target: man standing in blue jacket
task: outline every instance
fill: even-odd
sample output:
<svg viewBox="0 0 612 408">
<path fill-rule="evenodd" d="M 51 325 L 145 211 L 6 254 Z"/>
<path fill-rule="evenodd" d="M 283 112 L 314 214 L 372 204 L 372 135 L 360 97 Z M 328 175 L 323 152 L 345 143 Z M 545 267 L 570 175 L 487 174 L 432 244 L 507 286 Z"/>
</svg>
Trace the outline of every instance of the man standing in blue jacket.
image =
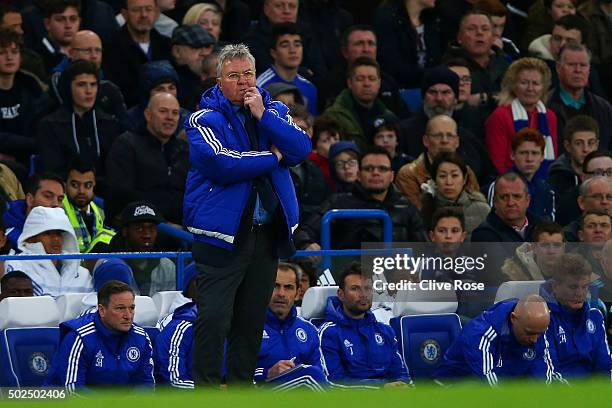
<svg viewBox="0 0 612 408">
<path fill-rule="evenodd" d="M 154 388 L 152 349 L 151 341 L 143 328 L 133 324 L 135 306 L 133 289 L 125 283 L 112 280 L 103 285 L 98 292 L 98 311 L 60 324 L 60 344 L 49 371 L 46 384 L 56 386 L 65 386 L 70 393 L 92 387 L 118 385 L 124 386 L 129 385 L 141 388 Z"/>
<path fill-rule="evenodd" d="M 522 300 L 513 299 L 497 303 L 467 324 L 460 335 L 447 350 L 435 376 L 439 382 L 473 377 L 485 380 L 492 386 L 497 385 L 500 378 L 513 378 L 532 377 L 544 379 L 548 383 L 554 380 L 563 381 L 561 375 L 555 371 L 555 359 L 545 334 L 550 320 L 550 312 L 543 298 L 537 295 L 531 295 Z"/>
<path fill-rule="evenodd" d="M 254 378 L 255 382 L 262 385 L 267 380 L 275 389 L 284 390 L 302 387 L 315 390 L 321 390 L 327 383 L 321 364 L 320 344 L 317 330 L 311 323 L 297 316 L 297 311 L 294 303 L 300 286 L 301 274 L 295 265 L 284 263 L 280 263 L 277 272 L 276 281 L 268 310 L 262 338 L 262 342 Z"/>
<path fill-rule="evenodd" d="M 371 278 L 362 274 L 360 263 L 350 263 L 343 272 L 339 281 L 338 296 L 328 298 L 325 314 L 326 321 L 318 331 L 321 344 L 321 360 L 325 374 L 332 385 L 349 385 L 367 388 L 394 387 L 404 387 L 412 383 L 407 368 L 398 350 L 398 343 L 392 328 L 384 323 L 378 322 L 371 311 L 373 291 Z"/>
<path fill-rule="evenodd" d="M 196 320 L 193 356 L 193 374 L 196 385 L 219 385 L 224 341 L 228 340 L 227 359 L 227 384 L 251 383 L 256 364 L 267 307 L 272 292 L 279 257 L 289 257 L 293 252 L 292 235 L 298 223 L 299 210 L 289 168 L 302 162 L 311 150 L 311 143 L 305 132 L 293 123 L 286 106 L 270 99 L 269 94 L 255 86 L 255 60 L 245 45 L 225 45 L 217 59 L 217 85 L 203 93 L 199 111 L 192 114 L 184 124 L 189 142 L 191 168 L 187 178 L 184 201 L 184 224 L 194 236 L 193 254 L 198 270 L 198 316 Z"/>
<path fill-rule="evenodd" d="M 551 321 L 547 333 L 558 360 L 557 368 L 565 378 L 590 376 L 594 374 L 603 375 L 612 380 L 612 361 L 606 337 L 606 331 L 602 314 L 598 309 L 592 308 L 586 300 L 591 282 L 592 268 L 588 261 L 581 255 L 574 253 L 560 255 L 555 264 L 553 278 L 543 284 L 540 289 L 540 293 L 547 302 L 551 315 Z"/>
</svg>

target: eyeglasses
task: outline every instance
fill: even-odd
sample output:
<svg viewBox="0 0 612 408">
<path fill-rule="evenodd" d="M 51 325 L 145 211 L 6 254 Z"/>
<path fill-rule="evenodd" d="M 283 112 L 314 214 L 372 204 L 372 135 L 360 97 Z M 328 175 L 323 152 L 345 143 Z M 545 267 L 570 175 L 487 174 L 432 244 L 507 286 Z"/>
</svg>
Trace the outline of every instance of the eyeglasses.
<svg viewBox="0 0 612 408">
<path fill-rule="evenodd" d="M 341 169 L 347 167 L 355 167 L 358 165 L 358 161 L 355 159 L 350 159 L 348 160 L 338 160 L 334 162 L 334 166 L 339 169 Z"/>
<path fill-rule="evenodd" d="M 454 139 L 458 138 L 458 135 L 453 133 L 448 133 L 438 132 L 436 133 L 428 133 L 427 136 L 431 137 L 431 138 L 436 140 L 440 140 L 445 137 L 445 138 L 450 139 Z"/>
<path fill-rule="evenodd" d="M 467 76 L 462 76 L 460 77 L 460 81 L 461 83 L 470 84 L 472 83 L 472 79 L 471 76 L 469 76 L 465 75 Z"/>
<path fill-rule="evenodd" d="M 612 201 L 612 194 L 609 194 L 598 193 L 594 194 L 588 195 L 586 197 L 597 201 L 601 201 L 605 199 L 607 201 Z"/>
<path fill-rule="evenodd" d="M 95 47 L 90 47 L 88 48 L 73 48 L 73 50 L 80 52 L 82 52 L 88 54 L 101 54 L 103 50 L 101 49 L 103 48 Z"/>
<path fill-rule="evenodd" d="M 248 70 L 241 73 L 235 72 L 231 72 L 225 75 L 226 80 L 234 82 L 237 82 L 243 76 L 245 80 L 250 81 L 254 79 L 256 74 L 255 71 L 249 70 Z"/>
<path fill-rule="evenodd" d="M 586 174 L 596 176 L 601 176 L 612 177 L 612 168 L 609 168 L 605 169 L 595 169 L 594 171 L 590 172 L 586 172 Z"/>
<path fill-rule="evenodd" d="M 361 171 L 370 173 L 375 171 L 375 170 L 381 173 L 385 173 L 390 171 L 393 169 L 391 168 L 392 167 L 379 165 L 380 166 L 370 165 L 366 165 L 361 168 Z"/>
</svg>

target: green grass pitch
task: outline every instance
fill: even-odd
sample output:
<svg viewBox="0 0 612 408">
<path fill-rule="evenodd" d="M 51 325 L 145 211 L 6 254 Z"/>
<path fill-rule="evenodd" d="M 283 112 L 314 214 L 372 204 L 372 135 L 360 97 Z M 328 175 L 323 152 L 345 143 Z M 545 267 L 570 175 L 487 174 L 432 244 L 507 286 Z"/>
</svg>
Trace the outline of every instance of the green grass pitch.
<svg viewBox="0 0 612 408">
<path fill-rule="evenodd" d="M 46 407 L 60 407 L 115 408 L 123 407 L 138 408 L 158 407 L 167 408 L 210 408 L 214 407 L 233 408 L 273 407 L 294 408 L 349 408 L 362 407 L 383 408 L 400 407 L 410 408 L 433 407 L 480 407 L 499 408 L 504 407 L 523 408 L 573 407 L 604 408 L 612 406 L 612 386 L 610 381 L 575 383 L 568 386 L 557 385 L 548 387 L 535 383 L 520 383 L 506 384 L 493 389 L 481 384 L 467 384 L 446 388 L 429 385 L 422 385 L 412 389 L 352 391 L 331 391 L 323 393 L 316 393 L 305 391 L 293 391 L 282 393 L 275 393 L 264 390 L 248 390 L 202 391 L 196 392 L 160 389 L 154 394 L 127 394 L 121 391 L 101 393 L 59 402 L 41 401 L 11 402 L 9 406 Z M 3 400 L 2 406 L 9 403 Z"/>
</svg>

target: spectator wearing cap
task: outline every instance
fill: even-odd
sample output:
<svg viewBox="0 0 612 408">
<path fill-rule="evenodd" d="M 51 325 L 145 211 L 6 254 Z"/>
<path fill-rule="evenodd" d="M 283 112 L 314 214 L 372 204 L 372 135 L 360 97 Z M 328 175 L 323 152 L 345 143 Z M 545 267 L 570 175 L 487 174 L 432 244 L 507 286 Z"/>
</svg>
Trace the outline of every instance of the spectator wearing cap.
<svg viewBox="0 0 612 408">
<path fill-rule="evenodd" d="M 329 152 L 329 167 L 331 179 L 333 183 L 331 190 L 335 192 L 347 192 L 352 190 L 354 183 L 358 180 L 359 166 L 359 158 L 360 152 L 356 144 L 350 141 L 341 141 L 331 145 Z"/>
<path fill-rule="evenodd" d="M 98 79 L 98 91 L 96 97 L 96 107 L 111 115 L 115 116 L 120 122 L 123 128 L 126 121 L 126 107 L 123 96 L 119 87 L 112 82 L 104 78 L 104 74 L 101 68 L 103 57 L 103 51 L 102 42 L 99 36 L 95 32 L 88 30 L 82 30 L 77 32 L 72 40 L 68 49 L 68 53 L 59 64 L 54 67 L 48 82 L 50 90 L 49 94 L 56 99 L 52 102 L 62 104 L 63 98 L 60 82 L 61 75 L 70 63 L 80 59 L 90 61 L 95 64 L 98 71 L 97 75 Z"/>
<path fill-rule="evenodd" d="M 201 95 L 204 90 L 201 83 L 201 69 L 203 59 L 212 52 L 213 46 L 216 42 L 215 38 L 199 24 L 193 24 L 191 25 L 182 25 L 176 28 L 173 33 L 171 43 L 171 47 L 172 63 L 179 77 L 178 90 L 178 99 L 182 107 L 191 111 L 198 110 Z"/>
<path fill-rule="evenodd" d="M 540 167 L 540 174 L 546 175 L 550 164 L 554 161 L 557 155 L 557 118 L 555 113 L 546 107 L 543 101 L 550 86 L 550 70 L 544 61 L 534 58 L 521 58 L 513 63 L 505 73 L 502 85 L 502 89 L 498 97 L 499 105 L 485 123 L 485 140 L 492 162 L 499 173 L 504 173 L 512 167 L 512 136 L 523 128 L 537 129 L 545 139 L 544 156 L 544 161 Z"/>
<path fill-rule="evenodd" d="M 138 103 L 138 74 L 140 66 L 147 62 L 166 59 L 170 59 L 170 40 L 159 33 L 154 27 L 159 11 L 155 0 L 126 0 L 122 6 L 121 13 L 127 22 L 105 45 L 106 54 L 103 63 L 105 76 L 119 86 L 123 93 L 128 108 Z"/>
<path fill-rule="evenodd" d="M 263 85 L 263 88 L 269 92 L 272 99 L 277 100 L 283 103 L 288 106 L 297 104 L 304 105 L 304 101 L 301 94 L 299 90 L 295 85 L 284 82 L 276 82 Z"/>
<path fill-rule="evenodd" d="M 152 96 L 158 93 L 170 93 L 176 98 L 178 95 L 179 80 L 178 75 L 169 61 L 163 60 L 143 64 L 140 69 L 139 74 L 139 92 L 140 102 L 128 110 L 127 114 L 128 118 L 128 123 L 125 130 L 136 132 L 140 131 L 146 127 L 144 112 Z M 181 107 L 179 123 L 183 123 L 184 121 L 191 112 Z M 177 133 L 179 133 L 181 127 L 177 127 Z"/>
<path fill-rule="evenodd" d="M 454 119 L 455 109 L 459 92 L 459 76 L 446 66 L 438 66 L 425 71 L 421 88 L 423 103 L 421 111 L 411 118 L 400 121 L 400 150 L 404 153 L 417 158 L 426 150 L 426 128 L 429 120 L 438 115 L 444 115 Z M 479 182 L 483 183 L 495 175 L 495 170 L 487 156 L 487 152 L 483 144 L 468 130 L 463 127 L 454 120 L 456 128 L 453 134 L 457 135 L 457 150 L 467 160 L 467 164 L 477 176 Z M 416 197 L 414 203 L 420 200 Z"/>
<path fill-rule="evenodd" d="M 177 224 L 182 224 L 182 203 L 189 163 L 188 145 L 185 141 L 176 137 L 176 133 L 180 111 L 178 102 L 172 94 L 162 92 L 152 96 L 144 112 L 146 127 L 136 132 L 128 131 L 118 137 L 107 157 L 107 180 L 106 209 L 110 217 L 114 216 L 130 201 L 145 200 L 157 206 L 168 221 Z"/>
<path fill-rule="evenodd" d="M 374 120 L 374 130 L 373 145 L 379 146 L 384 148 L 388 151 L 392 158 L 392 165 L 393 171 L 397 173 L 402 166 L 414 160 L 414 158 L 398 150 L 399 142 L 399 119 L 394 115 L 386 113 L 382 115 Z"/>
<path fill-rule="evenodd" d="M 272 45 L 269 51 L 273 61 L 272 65 L 265 71 L 257 76 L 256 85 L 262 87 L 267 84 L 279 82 L 294 85 L 299 91 L 303 98 L 305 104 L 312 115 L 318 115 L 318 97 L 317 88 L 307 79 L 298 73 L 301 64 L 303 59 L 303 48 L 301 32 L 298 25 L 294 23 L 283 23 L 274 25 L 272 32 Z"/>
<path fill-rule="evenodd" d="M 159 210 L 151 203 L 144 201 L 130 202 L 123 210 L 121 214 L 121 233 L 116 234 L 111 241 L 107 248 L 99 248 L 104 252 L 156 252 L 157 235 L 157 227 L 164 219 Z M 169 258 L 143 258 L 141 259 L 130 259 L 126 261 L 133 271 L 135 281 L 142 294 L 151 296 L 157 292 L 176 289 L 176 266 Z"/>
<path fill-rule="evenodd" d="M 375 60 L 363 57 L 355 60 L 348 70 L 347 77 L 347 88 L 340 93 L 331 107 L 324 112 L 338 121 L 344 130 L 345 139 L 354 141 L 360 149 L 366 149 L 373 137 L 373 122 L 375 118 L 390 111 L 379 97 L 380 86 L 381 82 L 379 65 Z"/>
</svg>

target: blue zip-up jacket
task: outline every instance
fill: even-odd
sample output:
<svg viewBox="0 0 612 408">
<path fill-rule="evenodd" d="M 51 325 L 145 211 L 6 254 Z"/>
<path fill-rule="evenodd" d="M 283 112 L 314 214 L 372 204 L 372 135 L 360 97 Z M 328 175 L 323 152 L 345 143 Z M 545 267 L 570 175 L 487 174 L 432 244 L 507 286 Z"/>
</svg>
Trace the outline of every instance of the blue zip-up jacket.
<svg viewBox="0 0 612 408">
<path fill-rule="evenodd" d="M 3 217 L 6 230 L 6 235 L 12 249 L 18 250 L 18 246 L 17 241 L 22 232 L 26 217 L 25 211 L 26 209 L 26 201 L 22 199 L 18 200 L 15 200 L 8 203 L 8 208 Z"/>
<path fill-rule="evenodd" d="M 298 224 L 299 212 L 295 192 L 289 169 L 303 161 L 311 150 L 311 143 L 306 133 L 294 124 L 286 106 L 280 102 L 271 100 L 267 91 L 257 88 L 262 95 L 265 110 L 261 119 L 257 124 L 260 151 L 251 151 L 248 135 L 229 100 L 224 97 L 217 85 L 204 92 L 200 105 L 201 110 L 190 115 L 184 124 L 190 147 L 191 168 L 187 177 L 184 200 L 184 223 L 197 241 L 208 243 L 229 250 L 233 249 L 241 218 L 251 193 L 252 180 L 257 177 L 268 175 L 280 202 L 285 217 L 289 240 Z M 273 143 L 284 156 L 280 163 L 275 154 L 268 150 Z"/>
<path fill-rule="evenodd" d="M 322 370 L 320 348 L 318 333 L 314 325 L 298 316 L 294 305 L 285 320 L 280 320 L 269 308 L 268 310 L 258 359 L 254 377 L 255 382 L 265 382 L 269 369 L 280 360 L 293 360 L 295 365 L 304 364 L 317 367 Z"/>
<path fill-rule="evenodd" d="M 177 308 L 172 315 L 172 319 L 162 330 L 155 340 L 154 356 L 155 366 L 155 375 L 160 383 L 169 384 L 174 387 L 180 388 L 193 389 L 194 385 L 192 374 L 192 347 L 194 336 L 194 324 L 197 314 L 197 306 L 195 302 L 189 302 Z"/>
<path fill-rule="evenodd" d="M 388 382 L 402 381 L 410 384 L 411 380 L 408 371 L 398 350 L 398 343 L 392 328 L 388 325 L 377 321 L 372 312 L 368 310 L 364 318 L 360 319 L 354 319 L 349 317 L 344 313 L 342 304 L 337 296 L 328 298 L 325 313 L 326 322 L 319 328 L 319 337 L 321 345 L 321 360 L 325 374 L 332 385 L 337 384 L 357 385 L 379 387 Z"/>
<path fill-rule="evenodd" d="M 585 302 L 582 309 L 576 313 L 558 303 L 552 291 L 552 284 L 549 280 L 540 286 L 540 294 L 547 302 L 551 315 L 551 321 L 547 333 L 551 346 L 555 351 L 558 361 L 558 370 L 565 378 L 589 376 L 595 374 L 600 374 L 612 379 L 612 360 L 606 336 L 606 331 L 603 316 L 598 309 L 590 307 L 589 303 Z"/>
<path fill-rule="evenodd" d="M 60 323 L 60 346 L 55 355 L 46 381 L 47 385 L 58 386 L 64 386 L 71 392 L 89 387 L 120 385 L 131 385 L 141 388 L 153 388 L 155 384 L 153 373 L 152 345 L 150 340 L 143 328 L 135 325 L 126 333 L 117 334 L 104 327 L 98 312 L 85 314 L 79 318 Z"/>
<path fill-rule="evenodd" d="M 466 377 L 476 377 L 487 380 L 490 385 L 496 385 L 500 378 L 509 378 L 532 377 L 545 379 L 546 383 L 553 381 L 563 381 L 561 376 L 555 369 L 555 358 L 545 334 L 541 336 L 534 346 L 524 346 L 518 343 L 513 334 L 509 316 L 518 302 L 517 298 L 497 303 L 477 317 L 470 321 L 463 329 L 460 335 L 447 350 L 436 373 L 436 378 L 443 381 L 448 378 L 455 379 Z"/>
</svg>

